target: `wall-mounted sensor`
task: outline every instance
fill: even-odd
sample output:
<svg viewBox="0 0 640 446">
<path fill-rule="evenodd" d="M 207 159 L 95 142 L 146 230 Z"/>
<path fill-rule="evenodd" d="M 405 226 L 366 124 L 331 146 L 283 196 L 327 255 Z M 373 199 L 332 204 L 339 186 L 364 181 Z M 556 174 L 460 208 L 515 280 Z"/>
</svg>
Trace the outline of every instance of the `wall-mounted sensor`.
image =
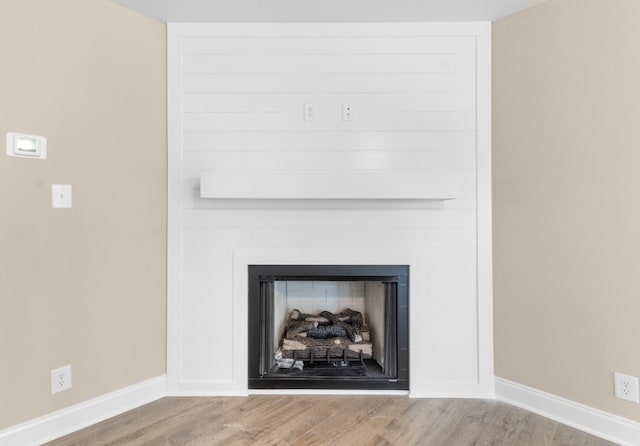
<svg viewBox="0 0 640 446">
<path fill-rule="evenodd" d="M 6 151 L 7 155 L 15 157 L 23 157 L 41 159 L 45 159 L 47 154 L 46 138 L 42 136 L 33 135 L 11 132 L 7 132 L 6 139 Z"/>
</svg>

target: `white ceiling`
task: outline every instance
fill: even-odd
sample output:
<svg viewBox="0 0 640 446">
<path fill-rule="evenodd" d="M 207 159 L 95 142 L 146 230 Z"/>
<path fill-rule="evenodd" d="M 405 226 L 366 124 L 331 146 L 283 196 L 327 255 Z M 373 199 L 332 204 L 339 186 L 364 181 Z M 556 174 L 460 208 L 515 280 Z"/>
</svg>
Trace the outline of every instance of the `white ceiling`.
<svg viewBox="0 0 640 446">
<path fill-rule="evenodd" d="M 523 10 L 528 7 L 528 0 L 111 0 L 117 3 L 148 16 L 166 22 L 411 22 L 434 21 L 494 21 Z"/>
</svg>

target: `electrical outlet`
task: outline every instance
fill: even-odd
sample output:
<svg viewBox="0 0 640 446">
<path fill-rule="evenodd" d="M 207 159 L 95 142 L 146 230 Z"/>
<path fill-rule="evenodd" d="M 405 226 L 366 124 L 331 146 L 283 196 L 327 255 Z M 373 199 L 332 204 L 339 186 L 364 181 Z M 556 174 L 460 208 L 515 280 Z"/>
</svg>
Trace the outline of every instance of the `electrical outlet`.
<svg viewBox="0 0 640 446">
<path fill-rule="evenodd" d="M 303 117 L 305 122 L 309 122 L 316 121 L 317 117 L 317 110 L 318 108 L 316 104 L 308 103 L 304 103 L 303 112 Z"/>
<path fill-rule="evenodd" d="M 71 367 L 72 366 L 69 365 L 56 369 L 51 370 L 51 390 L 52 394 L 54 394 L 66 390 L 70 389 L 72 386 Z"/>
<path fill-rule="evenodd" d="M 640 403 L 639 386 L 637 377 L 622 374 L 616 372 L 614 375 L 614 383 L 615 397 L 621 399 L 637 403 Z"/>
<path fill-rule="evenodd" d="M 343 103 L 342 106 L 342 117 L 343 121 L 353 121 L 354 119 L 354 114 L 352 105 L 348 103 Z"/>
</svg>

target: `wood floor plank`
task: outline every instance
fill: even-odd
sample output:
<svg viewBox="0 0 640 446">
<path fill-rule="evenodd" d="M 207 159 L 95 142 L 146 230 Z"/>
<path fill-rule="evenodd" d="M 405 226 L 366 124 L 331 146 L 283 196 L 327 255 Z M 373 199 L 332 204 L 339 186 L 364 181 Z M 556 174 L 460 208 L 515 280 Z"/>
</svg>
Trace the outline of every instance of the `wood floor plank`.
<svg viewBox="0 0 640 446">
<path fill-rule="evenodd" d="M 324 419 L 313 428 L 313 432 L 319 435 L 331 444 L 352 426 L 363 421 L 371 411 L 373 411 L 384 402 L 384 398 L 377 396 L 341 397 L 333 396 L 327 403 L 327 417 Z"/>
<path fill-rule="evenodd" d="M 415 402 L 415 400 L 400 398 L 392 398 L 385 401 L 369 412 L 365 422 L 357 423 L 339 436 L 341 442 L 345 444 L 371 444 L 374 438 L 382 432 L 384 428 Z"/>
<path fill-rule="evenodd" d="M 554 444 L 569 444 L 573 446 L 607 446 L 613 444 L 605 440 L 595 437 L 588 434 L 565 425 L 559 424 L 553 439 Z"/>
<path fill-rule="evenodd" d="M 316 426 L 323 422 L 327 417 L 327 413 L 331 411 L 335 398 L 327 400 L 324 397 L 315 402 L 304 397 L 301 401 L 296 401 L 299 410 L 295 418 L 291 418 L 279 424 L 270 432 L 257 438 L 260 443 L 266 445 L 279 444 L 282 440 L 288 444 L 296 442 L 297 439 L 303 437 L 307 434 Z M 310 404 L 301 404 L 305 401 Z"/>
<path fill-rule="evenodd" d="M 257 438 L 264 432 L 270 432 L 275 424 L 275 420 L 281 417 L 293 417 L 297 415 L 290 410 L 293 396 L 282 396 L 284 397 L 264 399 L 258 398 L 247 398 L 239 411 L 228 411 L 222 414 L 210 414 L 198 424 L 189 426 L 180 432 L 173 434 L 170 438 L 173 444 L 207 445 L 222 444 L 255 444 Z"/>
<path fill-rule="evenodd" d="M 421 400 L 417 400 L 418 404 L 413 405 L 397 417 L 387 426 L 378 442 L 382 444 L 420 444 L 426 437 L 436 442 L 447 435 L 449 428 L 457 422 L 463 415 L 468 406 L 467 401 L 455 399 L 453 400 L 435 399 L 430 400 L 430 404 L 425 404 Z"/>
<path fill-rule="evenodd" d="M 203 420 L 201 419 L 215 420 L 223 414 L 230 413 L 242 406 L 244 402 L 239 398 L 222 398 L 218 399 L 217 404 L 212 406 L 208 400 L 204 399 L 196 399 L 196 404 L 187 410 L 174 412 L 169 416 L 158 420 L 145 426 L 141 426 L 138 430 L 126 436 L 120 435 L 118 439 L 108 444 L 110 446 L 115 446 L 135 444 L 138 445 L 157 444 L 164 435 L 168 432 L 174 432 L 186 426 L 191 425 L 191 420 L 196 419 Z"/>
<path fill-rule="evenodd" d="M 477 446 L 489 446 L 498 444 L 503 445 L 513 445 L 520 432 L 521 424 L 527 413 L 521 409 L 509 407 L 505 405 L 496 405 L 493 410 L 490 417 L 485 419 L 485 427 L 477 442 Z"/>
<path fill-rule="evenodd" d="M 452 444 L 461 445 L 477 445 L 486 428 L 491 425 L 491 421 L 500 405 L 494 401 L 476 400 L 466 400 L 466 409 L 457 422 L 442 427 L 440 435 L 445 436 Z"/>
<path fill-rule="evenodd" d="M 353 446 L 365 445 L 494 446 L 612 446 L 612 443 L 529 412 L 492 400 L 436 399 L 412 399 L 402 396 L 253 395 L 248 397 L 164 398 L 49 443 L 48 446 L 114 446 L 118 445 L 137 446 L 240 446 L 249 445 L 268 446 Z"/>
<path fill-rule="evenodd" d="M 530 413 L 527 413 L 526 417 L 521 421 L 522 427 L 513 445 L 526 444 L 532 444 L 543 446 L 553 446 L 553 438 L 558 427 L 558 423 L 554 422 L 553 420 Z"/>
</svg>

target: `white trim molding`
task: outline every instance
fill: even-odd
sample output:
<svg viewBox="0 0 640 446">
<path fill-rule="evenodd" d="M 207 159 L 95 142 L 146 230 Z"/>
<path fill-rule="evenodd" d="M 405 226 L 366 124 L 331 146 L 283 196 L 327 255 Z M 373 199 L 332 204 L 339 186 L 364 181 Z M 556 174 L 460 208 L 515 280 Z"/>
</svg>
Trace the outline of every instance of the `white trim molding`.
<svg viewBox="0 0 640 446">
<path fill-rule="evenodd" d="M 166 376 L 162 375 L 92 399 L 52 413 L 6 429 L 0 432 L 0 446 L 17 446 L 38 445 L 55 439 L 128 411 L 166 396 Z"/>
<path fill-rule="evenodd" d="M 621 417 L 569 400 L 532 388 L 501 378 L 495 377 L 496 395 L 498 400 L 554 420 L 588 433 L 624 446 L 636 446 L 640 444 L 640 423 Z"/>
<path fill-rule="evenodd" d="M 477 207 L 477 305 L 478 313 L 477 317 L 478 331 L 478 377 L 480 394 L 491 398 L 495 397 L 494 381 L 493 322 L 493 286 L 492 191 L 492 142 L 491 121 L 492 111 L 491 92 L 492 64 L 491 39 L 490 35 L 480 35 L 476 38 L 477 52 L 477 103 L 476 126 L 477 130 L 476 167 L 477 177 L 476 181 Z"/>
<path fill-rule="evenodd" d="M 179 34 L 174 25 L 167 25 L 167 96 L 168 158 L 167 185 L 167 313 L 167 388 L 170 393 L 178 393 L 182 371 L 182 349 L 180 343 L 183 335 L 181 322 L 183 317 L 182 280 L 183 273 L 182 262 L 183 248 L 182 231 L 183 219 L 182 208 L 183 204 L 181 143 L 182 139 L 182 102 L 180 91 L 176 86 L 181 86 L 182 48 L 182 41 Z"/>
</svg>

